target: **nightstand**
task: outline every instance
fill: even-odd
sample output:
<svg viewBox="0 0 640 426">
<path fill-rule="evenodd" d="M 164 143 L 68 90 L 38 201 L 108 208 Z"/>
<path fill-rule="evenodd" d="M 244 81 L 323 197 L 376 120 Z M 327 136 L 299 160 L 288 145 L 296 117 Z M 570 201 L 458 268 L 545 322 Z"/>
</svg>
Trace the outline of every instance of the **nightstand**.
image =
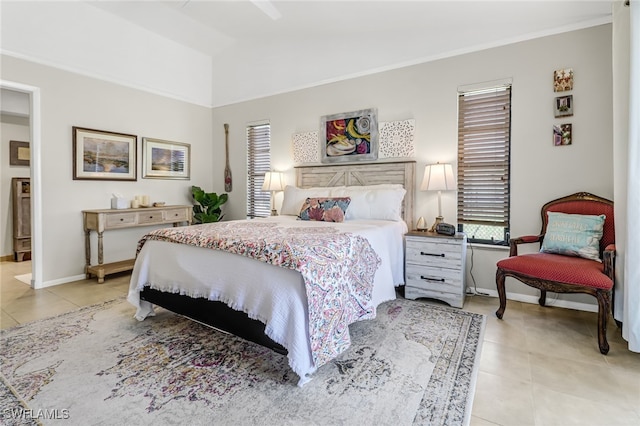
<svg viewBox="0 0 640 426">
<path fill-rule="evenodd" d="M 454 307 L 462 308 L 464 301 L 466 289 L 465 283 L 466 243 L 466 235 L 462 233 L 456 233 L 453 237 L 430 232 L 410 231 L 405 235 L 405 299 L 415 299 L 420 297 L 431 298 L 443 301 Z"/>
</svg>

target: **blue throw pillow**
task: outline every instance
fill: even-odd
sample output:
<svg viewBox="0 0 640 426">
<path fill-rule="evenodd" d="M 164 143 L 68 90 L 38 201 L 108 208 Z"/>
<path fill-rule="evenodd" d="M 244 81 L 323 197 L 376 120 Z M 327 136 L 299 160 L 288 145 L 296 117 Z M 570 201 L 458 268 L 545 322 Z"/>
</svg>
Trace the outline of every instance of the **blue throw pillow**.
<svg viewBox="0 0 640 426">
<path fill-rule="evenodd" d="M 599 252 L 600 240 L 603 234 L 605 215 L 589 215 L 569 214 L 554 212 L 547 212 L 548 216 L 548 222 L 546 231 L 540 251 L 542 252 L 560 254 L 581 257 L 597 261 L 601 261 Z"/>
</svg>

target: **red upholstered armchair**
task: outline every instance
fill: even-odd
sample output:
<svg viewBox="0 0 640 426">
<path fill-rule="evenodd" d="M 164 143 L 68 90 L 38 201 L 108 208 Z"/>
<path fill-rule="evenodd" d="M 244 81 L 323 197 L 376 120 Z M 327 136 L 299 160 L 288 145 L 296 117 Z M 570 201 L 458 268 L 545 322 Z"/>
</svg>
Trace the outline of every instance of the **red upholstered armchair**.
<svg viewBox="0 0 640 426">
<path fill-rule="evenodd" d="M 614 283 L 615 238 L 613 202 L 586 192 L 582 192 L 548 202 L 541 208 L 542 222 L 542 230 L 538 236 L 525 236 L 510 240 L 510 257 L 497 262 L 496 283 L 500 301 L 500 306 L 495 315 L 502 320 L 506 305 L 505 277 L 512 277 L 541 291 L 539 302 L 541 306 L 545 305 L 547 291 L 559 293 L 585 293 L 596 297 L 598 304 L 598 341 L 600 352 L 607 355 L 609 348 L 606 335 L 607 321 L 612 302 L 612 291 Z M 599 249 L 599 255 L 595 254 L 601 261 L 571 255 L 542 252 L 518 255 L 518 245 L 525 243 L 539 243 L 543 246 L 549 220 L 548 211 L 576 215 L 587 215 L 594 217 L 605 215 L 599 247 L 593 249 Z"/>
</svg>

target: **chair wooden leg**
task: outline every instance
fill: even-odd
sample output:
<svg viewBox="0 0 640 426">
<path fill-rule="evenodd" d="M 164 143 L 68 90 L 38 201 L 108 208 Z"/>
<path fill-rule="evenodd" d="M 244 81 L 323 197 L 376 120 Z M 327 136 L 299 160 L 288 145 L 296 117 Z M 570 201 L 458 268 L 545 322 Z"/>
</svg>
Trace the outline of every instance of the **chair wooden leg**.
<svg viewBox="0 0 640 426">
<path fill-rule="evenodd" d="M 541 306 L 545 306 L 546 304 L 546 290 L 541 290 L 539 301 L 539 305 Z"/>
<path fill-rule="evenodd" d="M 500 302 L 500 307 L 496 312 L 496 316 L 502 320 L 504 312 L 506 308 L 506 300 L 505 279 L 505 275 L 502 269 L 498 268 L 496 272 L 496 284 Z"/>
<path fill-rule="evenodd" d="M 616 319 L 615 318 L 615 285 L 612 289 L 611 296 L 611 304 L 610 302 L 611 308 L 611 313 L 615 323 L 618 328 L 622 328 L 622 322 Z"/>
<path fill-rule="evenodd" d="M 609 352 L 609 345 L 607 340 L 606 331 L 610 305 L 611 301 L 611 291 L 599 291 L 595 294 L 598 301 L 598 344 L 601 353 L 605 355 Z"/>
</svg>

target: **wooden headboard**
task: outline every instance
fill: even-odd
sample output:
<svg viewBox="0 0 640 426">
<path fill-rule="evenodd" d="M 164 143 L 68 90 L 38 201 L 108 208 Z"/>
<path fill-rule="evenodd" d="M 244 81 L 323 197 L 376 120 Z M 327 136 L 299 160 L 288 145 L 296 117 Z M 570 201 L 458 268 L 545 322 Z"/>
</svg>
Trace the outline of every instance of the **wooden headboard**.
<svg viewBox="0 0 640 426">
<path fill-rule="evenodd" d="M 415 187 L 415 161 L 404 161 L 400 162 L 363 163 L 331 165 L 303 166 L 295 167 L 296 173 L 296 186 L 300 188 L 346 186 L 389 184 L 401 184 L 407 191 L 404 198 L 402 216 L 409 229 L 413 229 Z"/>
</svg>

